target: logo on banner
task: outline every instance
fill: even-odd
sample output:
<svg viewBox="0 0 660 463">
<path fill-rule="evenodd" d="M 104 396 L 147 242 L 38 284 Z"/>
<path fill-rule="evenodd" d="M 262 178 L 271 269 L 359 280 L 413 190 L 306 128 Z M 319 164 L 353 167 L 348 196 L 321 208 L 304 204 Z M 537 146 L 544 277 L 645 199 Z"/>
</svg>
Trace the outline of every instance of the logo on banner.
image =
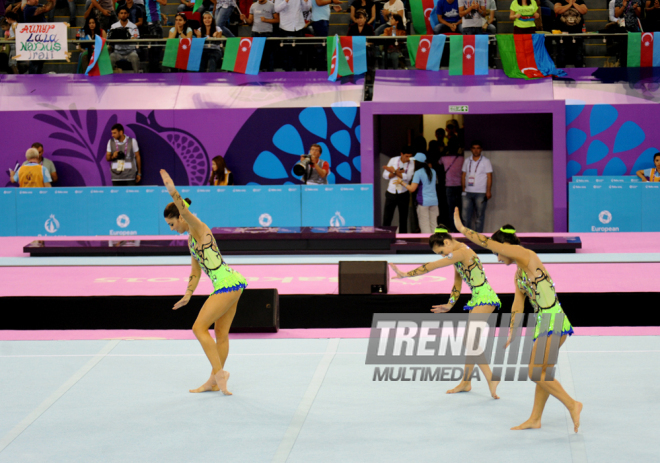
<svg viewBox="0 0 660 463">
<path fill-rule="evenodd" d="M 45 230 L 49 233 L 55 233 L 59 229 L 60 225 L 59 221 L 55 218 L 54 214 L 51 214 L 45 223 Z"/>
<path fill-rule="evenodd" d="M 330 226 L 335 227 L 340 227 L 344 226 L 346 222 L 344 218 L 341 216 L 339 211 L 337 211 L 334 216 L 330 219 Z"/>
<path fill-rule="evenodd" d="M 130 220 L 128 216 L 124 214 L 122 214 L 117 217 L 116 221 L 117 225 L 121 228 L 125 228 L 130 224 Z"/>
<path fill-rule="evenodd" d="M 606 224 L 610 223 L 612 219 L 612 215 L 609 211 L 605 210 L 601 211 L 598 218 L 601 223 Z"/>
<path fill-rule="evenodd" d="M 259 224 L 264 227 L 268 227 L 272 224 L 273 220 L 271 215 L 270 214 L 264 213 L 259 216 Z"/>
</svg>

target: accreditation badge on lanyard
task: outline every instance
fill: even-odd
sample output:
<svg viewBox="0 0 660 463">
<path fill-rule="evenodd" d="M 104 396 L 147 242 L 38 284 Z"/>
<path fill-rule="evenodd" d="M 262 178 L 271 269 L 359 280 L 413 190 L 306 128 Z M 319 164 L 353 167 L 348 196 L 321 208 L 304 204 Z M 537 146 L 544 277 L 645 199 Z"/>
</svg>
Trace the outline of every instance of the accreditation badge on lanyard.
<svg viewBox="0 0 660 463">
<path fill-rule="evenodd" d="M 481 161 L 481 159 L 477 162 L 473 173 L 471 169 L 472 164 L 472 160 L 470 158 L 470 162 L 468 172 L 468 186 L 473 187 L 475 184 L 476 179 L 476 175 L 479 164 Z"/>
</svg>

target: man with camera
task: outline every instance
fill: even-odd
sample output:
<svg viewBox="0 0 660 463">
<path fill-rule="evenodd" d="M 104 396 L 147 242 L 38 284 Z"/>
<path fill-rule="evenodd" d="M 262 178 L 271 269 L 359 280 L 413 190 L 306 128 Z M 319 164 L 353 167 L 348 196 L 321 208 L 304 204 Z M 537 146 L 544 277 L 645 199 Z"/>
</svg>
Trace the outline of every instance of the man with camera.
<svg viewBox="0 0 660 463">
<path fill-rule="evenodd" d="M 139 38 L 139 32 L 137 26 L 128 20 L 129 14 L 129 9 L 124 5 L 118 8 L 118 13 L 119 21 L 113 24 L 108 35 L 108 39 L 122 39 L 127 40 L 133 38 Z M 140 65 L 140 61 L 135 45 L 123 44 L 115 44 L 113 52 L 110 55 L 111 63 L 114 69 L 118 61 L 126 60 L 130 62 L 134 73 L 138 73 Z"/>
<path fill-rule="evenodd" d="M 330 168 L 328 162 L 319 159 L 322 153 L 322 147 L 317 144 L 312 144 L 308 155 L 301 155 L 301 161 L 294 166 L 294 173 L 297 175 L 302 175 L 302 180 L 303 184 L 321 185 L 328 184 L 327 177 L 330 173 Z"/>
<path fill-rule="evenodd" d="M 111 168 L 112 182 L 113 186 L 134 186 L 141 181 L 141 160 L 137 141 L 125 135 L 123 126 L 119 123 L 112 126 L 111 132 L 112 138 L 108 141 L 106 156 L 106 160 L 111 163 Z"/>
<path fill-rule="evenodd" d="M 401 155 L 391 158 L 387 165 L 383 167 L 383 178 L 390 181 L 386 192 L 383 221 L 383 226 L 390 226 L 392 222 L 395 210 L 398 208 L 399 212 L 399 233 L 407 233 L 407 223 L 410 199 L 410 195 L 408 191 L 399 181 L 410 183 L 414 175 L 414 161 L 411 161 L 414 151 L 411 146 L 407 146 L 402 150 Z"/>
</svg>

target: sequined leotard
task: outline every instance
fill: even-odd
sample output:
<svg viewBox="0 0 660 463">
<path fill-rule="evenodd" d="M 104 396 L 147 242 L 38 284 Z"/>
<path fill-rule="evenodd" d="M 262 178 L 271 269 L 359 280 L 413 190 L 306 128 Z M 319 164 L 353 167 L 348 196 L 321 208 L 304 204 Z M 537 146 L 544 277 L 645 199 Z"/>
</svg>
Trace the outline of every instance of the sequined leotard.
<svg viewBox="0 0 660 463">
<path fill-rule="evenodd" d="M 471 259 L 471 263 L 467 268 L 460 262 L 456 262 L 454 266 L 456 270 L 460 275 L 465 283 L 469 286 L 472 292 L 472 297 L 465 306 L 464 310 L 469 311 L 473 310 L 476 306 L 490 305 L 495 306 L 495 310 L 499 309 L 501 305 L 499 298 L 490 285 L 487 280 L 481 263 L 478 256 L 474 255 Z"/>
<path fill-rule="evenodd" d="M 198 250 L 197 243 L 193 237 L 189 236 L 188 244 L 191 254 L 199 264 L 202 269 L 212 281 L 214 288 L 214 294 L 236 291 L 247 287 L 247 283 L 244 277 L 239 273 L 229 267 L 223 259 L 218 249 L 215 238 L 211 234 L 211 242 L 202 246 Z"/>
<path fill-rule="evenodd" d="M 537 320 L 534 338 L 535 339 L 540 335 L 548 335 L 552 334 L 552 327 L 554 326 L 555 314 L 564 313 L 557 296 L 553 281 L 547 273 L 543 272 L 541 276 L 532 281 L 523 270 L 519 268 L 515 276 L 517 288 L 528 297 L 537 315 Z M 568 317 L 564 316 L 561 335 L 572 335 L 574 331 Z M 548 326 L 542 328 L 542 314 L 551 314 Z"/>
</svg>

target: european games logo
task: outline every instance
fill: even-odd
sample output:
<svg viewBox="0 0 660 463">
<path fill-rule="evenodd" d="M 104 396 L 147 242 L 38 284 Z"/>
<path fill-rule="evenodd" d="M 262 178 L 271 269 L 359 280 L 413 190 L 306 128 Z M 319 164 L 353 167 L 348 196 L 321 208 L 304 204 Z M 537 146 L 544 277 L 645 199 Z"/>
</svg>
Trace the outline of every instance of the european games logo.
<svg viewBox="0 0 660 463">
<path fill-rule="evenodd" d="M 130 224 L 130 220 L 128 216 L 124 214 L 122 214 L 117 217 L 116 221 L 117 225 L 121 228 L 125 228 Z"/>
<path fill-rule="evenodd" d="M 263 227 L 268 227 L 272 224 L 273 220 L 271 215 L 266 213 L 259 215 L 259 224 Z"/>
<path fill-rule="evenodd" d="M 330 226 L 333 227 L 340 227 L 344 226 L 346 222 L 344 218 L 341 216 L 339 211 L 337 211 L 335 215 L 330 219 Z"/>
<path fill-rule="evenodd" d="M 55 233 L 59 229 L 60 225 L 59 221 L 55 218 L 54 214 L 51 214 L 45 223 L 45 230 L 49 233 Z"/>
<path fill-rule="evenodd" d="M 611 222 L 612 218 L 612 214 L 608 211 L 606 210 L 602 210 L 604 211 L 601 211 L 598 217 L 600 222 L 603 224 L 607 224 Z"/>
</svg>

